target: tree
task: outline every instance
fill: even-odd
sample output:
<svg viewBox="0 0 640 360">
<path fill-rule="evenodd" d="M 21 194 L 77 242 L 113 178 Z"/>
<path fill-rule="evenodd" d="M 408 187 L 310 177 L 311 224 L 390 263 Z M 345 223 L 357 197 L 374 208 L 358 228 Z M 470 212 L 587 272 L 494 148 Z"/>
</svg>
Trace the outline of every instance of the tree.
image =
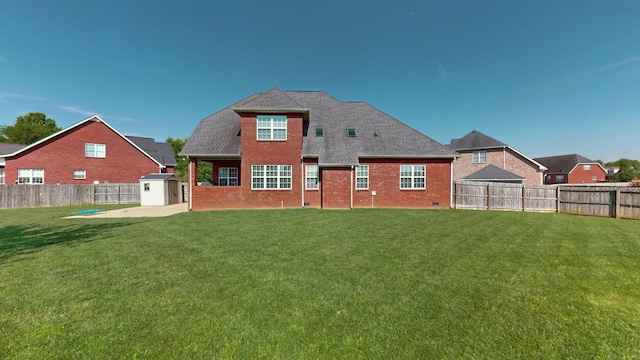
<svg viewBox="0 0 640 360">
<path fill-rule="evenodd" d="M 9 126 L 0 126 L 0 142 L 5 143 L 19 144 L 28 145 L 33 143 L 57 132 L 61 130 L 56 124 L 55 119 L 47 118 L 44 113 L 36 112 L 31 112 L 25 115 L 17 116 L 15 125 Z"/>
<path fill-rule="evenodd" d="M 619 171 L 615 175 L 615 180 L 618 182 L 627 182 L 631 181 L 637 177 L 640 167 L 640 163 L 636 160 L 630 160 L 625 158 L 618 160 L 616 165 L 620 167 Z"/>
<path fill-rule="evenodd" d="M 170 137 L 165 140 L 172 146 L 172 147 L 177 164 L 175 168 L 175 174 L 183 181 L 187 181 L 188 175 L 188 159 L 184 157 L 178 155 L 186 143 L 188 139 L 184 138 L 178 138 L 174 139 Z M 198 181 L 212 182 L 212 164 L 208 162 L 198 162 Z"/>
</svg>

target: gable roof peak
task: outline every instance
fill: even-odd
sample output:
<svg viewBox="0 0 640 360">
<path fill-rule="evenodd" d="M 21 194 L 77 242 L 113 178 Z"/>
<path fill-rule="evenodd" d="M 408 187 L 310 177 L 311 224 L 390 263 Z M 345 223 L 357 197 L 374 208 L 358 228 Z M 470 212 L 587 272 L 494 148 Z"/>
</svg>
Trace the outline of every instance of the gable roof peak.
<svg viewBox="0 0 640 360">
<path fill-rule="evenodd" d="M 236 113 L 251 111 L 283 112 L 308 112 L 308 109 L 306 109 L 277 87 L 263 93 L 259 93 L 254 97 L 250 97 L 247 101 L 237 105 L 233 109 Z"/>
<path fill-rule="evenodd" d="M 474 129 L 462 138 L 458 139 L 452 139 L 450 144 L 447 146 L 455 150 L 469 150 L 473 149 L 496 148 L 507 147 L 508 145 L 504 143 L 486 135 Z"/>
</svg>

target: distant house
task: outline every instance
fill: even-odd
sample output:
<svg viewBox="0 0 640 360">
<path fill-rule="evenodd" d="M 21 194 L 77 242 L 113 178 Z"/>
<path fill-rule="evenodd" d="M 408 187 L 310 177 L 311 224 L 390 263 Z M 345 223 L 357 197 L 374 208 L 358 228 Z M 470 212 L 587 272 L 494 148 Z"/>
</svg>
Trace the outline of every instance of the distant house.
<svg viewBox="0 0 640 360">
<path fill-rule="evenodd" d="M 321 91 L 285 91 L 275 88 L 269 91 L 252 95 L 201 120 L 179 155 L 189 157 L 190 209 L 199 210 L 208 209 L 306 207 L 330 209 L 344 209 L 370 207 L 405 208 L 449 208 L 451 204 L 451 165 L 457 153 L 366 103 L 340 101 Z M 198 163 L 207 162 L 213 165 L 213 183 L 203 187 L 197 181 Z"/>
<path fill-rule="evenodd" d="M 544 165 L 528 157 L 514 148 L 476 130 L 475 129 L 460 139 L 454 139 L 446 146 L 462 155 L 454 161 L 454 181 L 481 181 L 538 185 L 543 184 L 543 174 L 546 169 Z"/>
<path fill-rule="evenodd" d="M 535 160 L 545 165 L 548 169 L 545 174 L 545 184 L 572 184 L 595 183 L 604 181 L 607 173 L 604 167 L 599 163 L 577 154 L 571 154 L 569 155 L 564 155 L 536 158 Z"/>
<path fill-rule="evenodd" d="M 0 179 L 7 184 L 88 184 L 96 182 L 105 183 L 137 183 L 141 177 L 151 173 L 172 172 L 176 163 L 170 143 L 157 143 L 150 138 L 128 137 L 121 134 L 97 116 L 95 115 L 32 144 L 26 145 L 0 146 Z"/>
</svg>

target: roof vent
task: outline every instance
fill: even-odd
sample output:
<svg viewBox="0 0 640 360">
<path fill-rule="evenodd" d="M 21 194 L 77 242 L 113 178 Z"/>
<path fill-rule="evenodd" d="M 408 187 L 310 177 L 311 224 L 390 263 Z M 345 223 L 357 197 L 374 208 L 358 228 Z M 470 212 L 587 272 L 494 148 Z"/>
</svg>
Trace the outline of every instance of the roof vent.
<svg viewBox="0 0 640 360">
<path fill-rule="evenodd" d="M 324 133 L 323 128 L 319 127 L 318 126 L 315 130 L 315 136 L 318 137 L 323 137 Z"/>
<path fill-rule="evenodd" d="M 356 132 L 355 128 L 348 128 L 347 131 L 347 135 L 350 137 L 356 137 Z"/>
</svg>

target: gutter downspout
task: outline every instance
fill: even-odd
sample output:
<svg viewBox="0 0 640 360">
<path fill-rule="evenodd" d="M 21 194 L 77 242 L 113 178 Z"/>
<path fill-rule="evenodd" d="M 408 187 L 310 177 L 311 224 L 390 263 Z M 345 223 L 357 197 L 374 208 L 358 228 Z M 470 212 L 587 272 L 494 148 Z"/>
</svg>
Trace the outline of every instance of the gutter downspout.
<svg viewBox="0 0 640 360">
<path fill-rule="evenodd" d="M 453 203 L 454 196 L 453 191 L 454 193 L 454 162 L 455 158 L 453 158 L 451 159 L 450 174 L 450 208 L 454 208 L 454 201 Z"/>
<path fill-rule="evenodd" d="M 189 211 L 192 211 L 192 201 L 193 197 L 192 192 L 193 183 L 192 172 L 192 162 L 189 156 L 187 156 L 189 166 L 188 169 L 188 180 L 189 178 L 188 187 L 188 198 L 189 196 L 188 203 L 188 207 Z"/>
<path fill-rule="evenodd" d="M 354 195 L 353 190 L 353 179 L 354 167 L 352 164 L 350 174 L 350 209 L 353 210 Z"/>
<path fill-rule="evenodd" d="M 301 207 L 304 208 L 305 200 L 305 190 L 306 186 L 305 175 L 305 166 L 303 161 L 303 157 L 301 155 L 301 196 L 302 202 Z"/>
</svg>

